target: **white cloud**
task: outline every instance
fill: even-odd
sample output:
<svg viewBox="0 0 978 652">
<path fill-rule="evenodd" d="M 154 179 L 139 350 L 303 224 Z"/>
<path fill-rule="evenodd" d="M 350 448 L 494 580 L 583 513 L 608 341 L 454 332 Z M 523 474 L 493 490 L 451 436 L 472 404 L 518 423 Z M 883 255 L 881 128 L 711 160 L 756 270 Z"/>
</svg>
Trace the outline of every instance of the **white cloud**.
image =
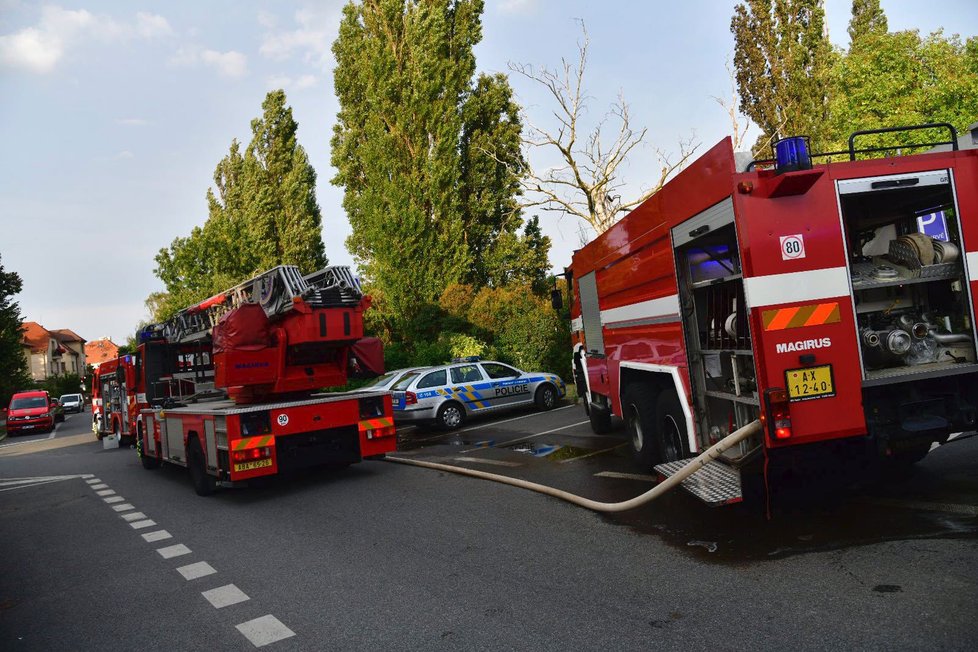
<svg viewBox="0 0 978 652">
<path fill-rule="evenodd" d="M 247 72 L 247 59 L 245 55 L 239 52 L 235 51 L 220 52 L 212 50 L 205 50 L 201 52 L 201 60 L 206 64 L 214 68 L 223 76 L 234 78 L 239 78 L 244 76 Z"/>
<path fill-rule="evenodd" d="M 151 39 L 170 34 L 172 30 L 164 16 L 139 12 L 134 22 L 121 22 L 104 15 L 97 16 L 85 10 L 67 10 L 57 6 L 48 5 L 42 8 L 39 23 L 10 34 L 0 35 L 0 65 L 42 74 L 52 72 L 70 47 L 88 40 L 112 41 L 137 38 Z"/>
<path fill-rule="evenodd" d="M 265 34 L 259 51 L 262 56 L 277 61 L 283 61 L 299 55 L 305 62 L 327 71 L 331 66 L 333 60 L 331 46 L 336 37 L 341 16 L 339 9 L 335 7 L 327 8 L 304 8 L 296 12 L 294 18 L 297 29 L 289 30 L 276 29 L 276 19 L 268 14 L 259 14 L 258 20 L 260 25 L 268 30 Z"/>
<path fill-rule="evenodd" d="M 220 75 L 231 78 L 239 78 L 247 75 L 247 57 L 243 53 L 232 50 L 224 52 L 208 49 L 204 49 L 194 46 L 185 46 L 178 49 L 169 60 L 170 65 L 185 67 L 194 67 L 202 64 L 210 67 L 217 71 Z"/>
</svg>

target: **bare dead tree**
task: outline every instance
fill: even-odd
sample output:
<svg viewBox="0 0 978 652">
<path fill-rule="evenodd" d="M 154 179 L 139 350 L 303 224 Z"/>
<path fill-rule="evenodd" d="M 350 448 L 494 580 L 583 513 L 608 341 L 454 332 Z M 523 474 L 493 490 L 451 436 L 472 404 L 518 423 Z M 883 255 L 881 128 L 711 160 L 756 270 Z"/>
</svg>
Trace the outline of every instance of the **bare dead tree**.
<svg viewBox="0 0 978 652">
<path fill-rule="evenodd" d="M 648 130 L 632 128 L 628 105 L 621 93 L 604 118 L 589 133 L 581 134 L 580 129 L 588 98 L 584 86 L 589 40 L 584 21 L 579 21 L 582 32 L 576 64 L 562 57 L 560 69 L 535 68 L 525 64 L 509 63 L 510 70 L 544 87 L 557 105 L 552 111 L 555 127 L 549 130 L 534 124 L 524 113 L 523 120 L 526 128 L 523 138 L 525 147 L 556 150 L 561 163 L 542 172 L 530 169 L 523 181 L 524 199 L 522 208 L 538 207 L 542 210 L 559 212 L 576 216 L 586 221 L 599 235 L 614 224 L 618 218 L 657 192 L 671 176 L 686 166 L 699 145 L 690 137 L 678 142 L 678 155 L 673 156 L 659 148 L 654 148 L 661 172 L 651 185 L 644 186 L 637 197 L 621 200 L 621 190 L 626 184 L 620 179 L 620 169 L 633 149 L 643 142 Z M 607 138 L 614 124 L 614 137 Z"/>
<path fill-rule="evenodd" d="M 738 110 L 740 103 L 740 98 L 737 91 L 736 74 L 728 56 L 725 65 L 730 82 L 730 88 L 728 98 L 723 98 L 716 96 L 711 96 L 725 111 L 729 115 L 732 142 L 734 151 L 744 151 L 747 133 L 753 124 L 748 117 L 741 115 Z M 741 120 L 744 121 L 741 127 Z"/>
</svg>

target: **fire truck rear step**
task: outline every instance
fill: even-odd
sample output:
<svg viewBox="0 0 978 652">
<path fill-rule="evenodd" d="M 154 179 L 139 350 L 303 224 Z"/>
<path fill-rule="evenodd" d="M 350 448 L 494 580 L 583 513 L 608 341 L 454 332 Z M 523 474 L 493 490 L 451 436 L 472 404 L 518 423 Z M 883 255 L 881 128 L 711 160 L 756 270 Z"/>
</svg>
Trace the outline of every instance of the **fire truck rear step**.
<svg viewBox="0 0 978 652">
<path fill-rule="evenodd" d="M 740 473 L 727 465 L 717 461 L 712 461 L 705 465 L 682 482 L 681 486 L 695 496 L 712 506 L 718 506 L 736 503 L 743 501 Z M 655 466 L 655 471 L 665 477 L 670 477 L 686 466 L 692 460 L 681 460 L 673 462 L 664 463 Z"/>
</svg>

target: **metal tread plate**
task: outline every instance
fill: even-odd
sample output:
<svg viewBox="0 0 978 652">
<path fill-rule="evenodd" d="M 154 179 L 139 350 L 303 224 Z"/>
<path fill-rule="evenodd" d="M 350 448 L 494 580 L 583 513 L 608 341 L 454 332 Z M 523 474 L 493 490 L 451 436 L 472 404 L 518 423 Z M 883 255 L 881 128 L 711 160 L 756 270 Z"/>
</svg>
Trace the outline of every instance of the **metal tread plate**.
<svg viewBox="0 0 978 652">
<path fill-rule="evenodd" d="M 711 506 L 717 506 L 737 503 L 743 500 L 740 475 L 737 471 L 725 464 L 715 461 L 711 461 L 681 482 L 681 486 L 685 489 Z M 692 460 L 688 459 L 660 464 L 654 467 L 657 472 L 666 477 L 670 477 L 689 464 Z"/>
</svg>

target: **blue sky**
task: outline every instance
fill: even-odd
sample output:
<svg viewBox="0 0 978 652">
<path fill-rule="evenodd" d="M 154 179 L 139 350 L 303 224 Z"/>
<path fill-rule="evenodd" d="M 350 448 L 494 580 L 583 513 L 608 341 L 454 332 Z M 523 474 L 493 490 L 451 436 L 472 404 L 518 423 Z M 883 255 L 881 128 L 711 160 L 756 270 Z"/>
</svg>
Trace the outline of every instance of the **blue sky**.
<svg viewBox="0 0 978 652">
<path fill-rule="evenodd" d="M 24 318 L 51 328 L 70 328 L 89 340 L 107 335 L 120 344 L 147 315 L 143 301 L 162 286 L 153 274 L 155 252 L 206 220 L 205 194 L 215 167 L 235 137 L 246 143 L 266 91 L 284 87 L 299 125 L 299 138 L 316 169 L 326 251 L 332 264 L 352 264 L 343 244 L 350 230 L 341 207 L 341 189 L 330 185 L 329 138 L 338 107 L 332 89 L 332 52 L 343 1 L 259 2 L 220 0 L 205 2 L 27 2 L 0 0 L 0 253 L 4 267 L 22 275 L 25 290 L 18 296 Z M 730 95 L 725 63 L 734 48 L 729 26 L 734 0 L 687 0 L 683 2 L 598 2 L 547 0 L 486 0 L 483 41 L 476 50 L 480 71 L 506 71 L 508 61 L 555 67 L 563 56 L 576 58 L 577 17 L 585 21 L 592 45 L 587 80 L 591 121 L 599 119 L 621 90 L 630 106 L 634 125 L 648 127 L 647 145 L 635 151 L 624 173 L 625 195 L 636 193 L 656 176 L 655 148 L 672 151 L 679 139 L 694 136 L 705 149 L 729 133 L 729 119 L 713 97 Z M 892 30 L 916 28 L 926 33 L 942 27 L 965 37 L 978 33 L 978 14 L 970 0 L 882 1 Z M 575 218 L 540 215 L 554 246 L 550 257 L 555 269 L 567 264 L 582 235 Z M 550 104 L 531 83 L 515 77 L 511 81 L 530 120 L 547 127 Z M 831 41 L 845 47 L 849 0 L 826 0 Z"/>
</svg>

